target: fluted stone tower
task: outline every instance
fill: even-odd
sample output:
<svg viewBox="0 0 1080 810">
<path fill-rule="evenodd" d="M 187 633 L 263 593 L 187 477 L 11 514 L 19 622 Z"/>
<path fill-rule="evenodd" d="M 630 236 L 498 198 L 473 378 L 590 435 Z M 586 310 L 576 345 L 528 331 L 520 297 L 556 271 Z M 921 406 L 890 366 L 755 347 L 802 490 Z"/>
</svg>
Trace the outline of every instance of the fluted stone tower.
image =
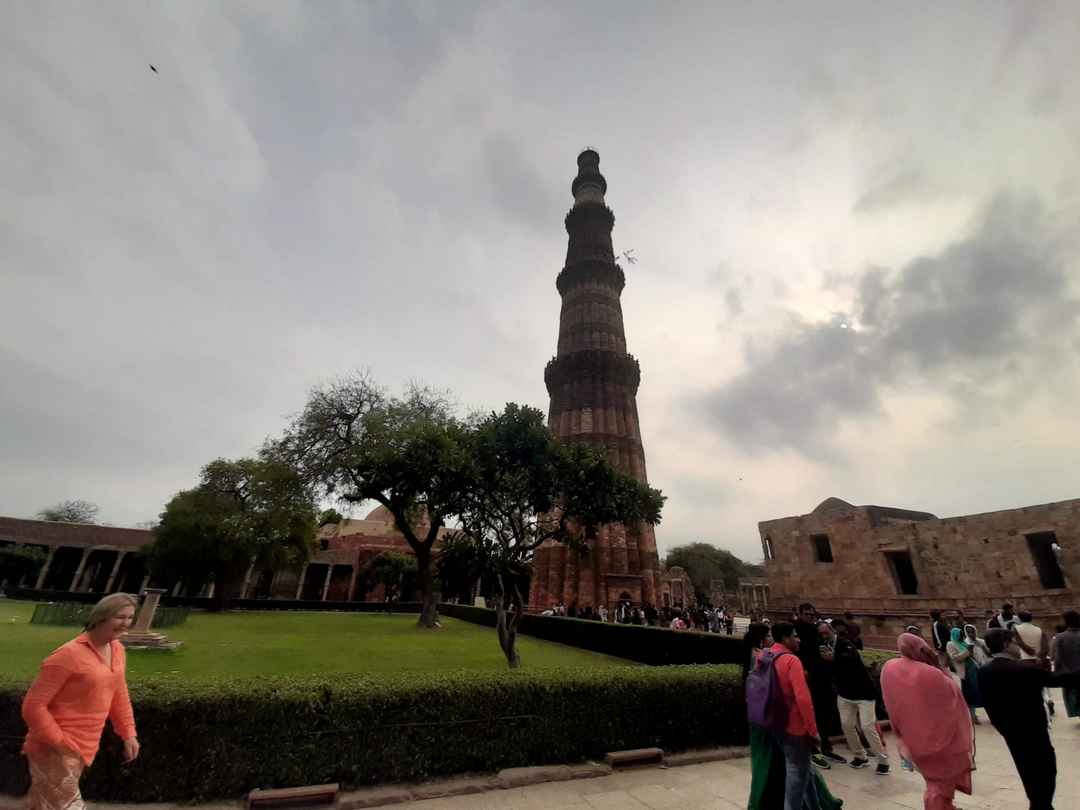
<svg viewBox="0 0 1080 810">
<path fill-rule="evenodd" d="M 648 480 L 635 400 L 641 376 L 637 360 L 627 353 L 620 296 L 626 280 L 623 270 L 616 264 L 612 245 L 613 213 L 605 204 L 606 182 L 599 170 L 598 153 L 590 149 L 578 155 L 578 173 L 572 183 L 574 204 L 564 220 L 569 239 L 565 265 L 556 281 L 562 299 L 557 354 L 545 368 L 545 382 L 550 396 L 549 427 L 560 440 L 588 444 L 605 450 L 611 463 L 644 483 Z M 529 604 L 543 609 L 559 602 L 583 608 L 615 605 L 621 599 L 657 605 L 660 569 L 653 526 L 604 526 L 583 559 L 559 543 L 544 544 L 536 552 Z"/>
</svg>

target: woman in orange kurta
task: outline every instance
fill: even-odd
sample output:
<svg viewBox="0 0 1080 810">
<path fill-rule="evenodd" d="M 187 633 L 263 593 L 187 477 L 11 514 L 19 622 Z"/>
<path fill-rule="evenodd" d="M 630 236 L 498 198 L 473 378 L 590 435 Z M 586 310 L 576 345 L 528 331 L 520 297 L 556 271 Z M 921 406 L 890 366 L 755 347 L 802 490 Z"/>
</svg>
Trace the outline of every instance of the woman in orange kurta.
<svg viewBox="0 0 1080 810">
<path fill-rule="evenodd" d="M 92 610 L 84 632 L 52 653 L 43 663 L 22 704 L 22 712 L 28 731 L 23 751 L 28 757 L 31 776 L 28 810 L 83 810 L 84 806 L 79 787 L 79 780 L 85 767 L 90 765 L 97 753 L 106 717 L 110 720 L 114 730 L 123 741 L 125 759 L 130 762 L 138 756 L 139 746 L 125 676 L 125 651 L 118 639 L 131 626 L 137 602 L 129 594 L 113 594 L 102 599 Z"/>
</svg>

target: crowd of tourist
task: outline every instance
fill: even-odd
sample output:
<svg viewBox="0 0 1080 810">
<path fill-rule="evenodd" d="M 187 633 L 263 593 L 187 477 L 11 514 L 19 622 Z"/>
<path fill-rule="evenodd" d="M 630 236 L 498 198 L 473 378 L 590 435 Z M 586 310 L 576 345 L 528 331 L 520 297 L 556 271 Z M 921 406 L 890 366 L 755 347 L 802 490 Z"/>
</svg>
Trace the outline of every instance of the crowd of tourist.
<svg viewBox="0 0 1080 810">
<path fill-rule="evenodd" d="M 687 608 L 681 606 L 657 608 L 647 602 L 640 606 L 633 605 L 630 600 L 622 600 L 610 611 L 603 604 L 595 611 L 590 604 L 579 610 L 575 602 L 567 606 L 561 602 L 543 611 L 540 615 L 565 617 L 633 625 L 661 627 L 678 630 L 692 630 L 733 635 L 735 623 L 735 610 L 723 605 L 717 607 L 707 606 Z"/>
<path fill-rule="evenodd" d="M 925 781 L 924 810 L 953 810 L 956 790 L 970 795 L 975 764 L 975 726 L 980 708 L 1007 745 L 1033 810 L 1052 810 L 1058 764 L 1048 729 L 1055 712 L 1047 689 L 1061 686 L 1067 717 L 1080 717 L 1080 613 L 1069 609 L 1052 633 L 1035 624 L 1030 612 L 1007 605 L 987 615 L 982 630 L 961 614 L 947 619 L 940 611 L 930 612 L 930 640 L 917 625 L 909 625 L 897 640 L 898 656 L 880 667 L 880 690 L 862 656 L 861 628 L 851 615 L 823 620 L 809 602 L 798 606 L 790 622 L 752 622 L 744 635 L 743 665 L 752 758 L 751 810 L 836 810 L 843 801 L 833 796 L 821 772 L 841 763 L 860 770 L 873 762 L 877 775 L 888 776 L 891 764 L 875 709 L 880 698 L 896 739 L 896 753 L 903 768 L 919 772 Z M 136 759 L 140 749 L 125 677 L 125 654 L 119 638 L 130 626 L 137 606 L 134 597 L 118 593 L 101 600 L 92 610 L 84 632 L 48 656 L 24 699 L 22 711 L 28 730 L 25 745 L 32 781 L 28 802 L 29 810 L 83 810 L 78 780 L 96 755 L 106 718 L 123 741 L 126 760 Z M 689 611 L 642 609 L 623 601 L 608 617 L 603 610 L 582 618 L 655 625 L 689 622 L 698 629 L 731 633 L 732 614 L 722 608 Z M 833 749 L 830 738 L 842 732 L 851 756 L 850 762 Z"/>
<path fill-rule="evenodd" d="M 1009 750 L 1033 810 L 1051 810 L 1056 783 L 1056 756 L 1048 731 L 1055 712 L 1048 689 L 1060 685 L 1068 718 L 1080 717 L 1080 612 L 1069 610 L 1052 634 L 1034 623 L 1031 613 L 1008 604 L 986 614 L 982 630 L 959 612 L 947 619 L 941 611 L 931 611 L 929 640 L 919 625 L 909 625 L 896 641 L 900 657 L 888 661 L 880 668 L 880 688 L 862 657 L 861 628 L 852 616 L 823 619 L 808 602 L 798 606 L 790 622 L 752 623 L 744 637 L 744 678 L 751 729 L 752 771 L 750 810 L 828 810 L 842 805 L 829 791 L 821 772 L 840 762 L 858 770 L 874 763 L 878 775 L 890 774 L 890 761 L 878 719 L 878 700 L 891 723 L 901 767 L 919 772 L 925 781 L 925 810 L 951 810 L 956 790 L 970 794 L 975 763 L 975 725 L 980 722 L 977 710 L 982 708 Z M 851 755 L 850 762 L 834 751 L 829 737 L 842 733 Z"/>
</svg>

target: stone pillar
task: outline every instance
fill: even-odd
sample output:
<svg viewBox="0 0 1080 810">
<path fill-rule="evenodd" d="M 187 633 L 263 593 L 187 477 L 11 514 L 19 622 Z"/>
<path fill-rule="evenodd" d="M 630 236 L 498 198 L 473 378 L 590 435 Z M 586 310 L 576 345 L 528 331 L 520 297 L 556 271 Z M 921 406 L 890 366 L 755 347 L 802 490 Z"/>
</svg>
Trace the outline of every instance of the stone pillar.
<svg viewBox="0 0 1080 810">
<path fill-rule="evenodd" d="M 175 649 L 180 646 L 180 642 L 170 641 L 164 635 L 150 631 L 161 596 L 165 593 L 165 589 L 146 588 L 142 606 L 139 612 L 134 625 L 120 640 L 127 648 L 142 649 L 148 648 L 163 649 Z"/>
<path fill-rule="evenodd" d="M 295 599 L 300 601 L 302 594 L 304 585 L 309 564 L 308 563 L 304 563 L 301 569 L 298 582 Z"/>
<path fill-rule="evenodd" d="M 56 551 L 56 547 L 50 547 L 47 557 L 36 580 L 35 586 L 35 590 L 40 590 L 43 588 L 45 581 Z"/>
<path fill-rule="evenodd" d="M 130 632 L 135 633 L 144 633 L 148 632 L 161 597 L 165 593 L 164 589 L 147 588 L 145 591 L 145 597 L 135 623 Z"/>
<path fill-rule="evenodd" d="M 321 601 L 326 601 L 331 581 L 334 566 L 332 562 L 327 565 L 327 571 L 321 595 Z"/>
<path fill-rule="evenodd" d="M 359 568 L 359 561 L 357 560 L 352 567 L 352 572 L 350 576 L 347 593 L 346 594 L 346 601 L 355 601 L 354 597 L 354 593 L 358 576 Z"/>
<path fill-rule="evenodd" d="M 104 593 L 109 594 L 112 590 L 113 585 L 120 568 L 123 558 L 130 552 L 122 551 L 117 551 L 117 557 L 104 589 Z"/>
<path fill-rule="evenodd" d="M 242 587 L 239 598 L 244 599 L 248 598 L 248 592 L 254 567 L 254 561 L 249 566 L 245 574 Z"/>
<path fill-rule="evenodd" d="M 84 571 L 85 566 L 91 551 L 90 546 L 84 549 L 82 556 L 68 590 L 73 592 L 77 590 L 78 583 Z"/>
</svg>

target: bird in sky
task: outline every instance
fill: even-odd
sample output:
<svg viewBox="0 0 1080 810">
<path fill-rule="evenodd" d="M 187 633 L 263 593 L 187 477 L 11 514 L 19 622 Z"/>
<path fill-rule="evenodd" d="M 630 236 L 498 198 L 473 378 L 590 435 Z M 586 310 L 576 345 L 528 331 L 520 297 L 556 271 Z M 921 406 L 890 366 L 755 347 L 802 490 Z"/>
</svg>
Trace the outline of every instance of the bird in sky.
<svg viewBox="0 0 1080 810">
<path fill-rule="evenodd" d="M 149 64 L 149 67 L 152 72 L 157 73 L 159 73 L 157 69 L 153 64 Z"/>
<path fill-rule="evenodd" d="M 621 254 L 623 259 L 625 259 L 628 263 L 632 264 L 636 264 L 637 258 L 631 254 L 634 254 L 634 249 L 629 249 Z"/>
</svg>

